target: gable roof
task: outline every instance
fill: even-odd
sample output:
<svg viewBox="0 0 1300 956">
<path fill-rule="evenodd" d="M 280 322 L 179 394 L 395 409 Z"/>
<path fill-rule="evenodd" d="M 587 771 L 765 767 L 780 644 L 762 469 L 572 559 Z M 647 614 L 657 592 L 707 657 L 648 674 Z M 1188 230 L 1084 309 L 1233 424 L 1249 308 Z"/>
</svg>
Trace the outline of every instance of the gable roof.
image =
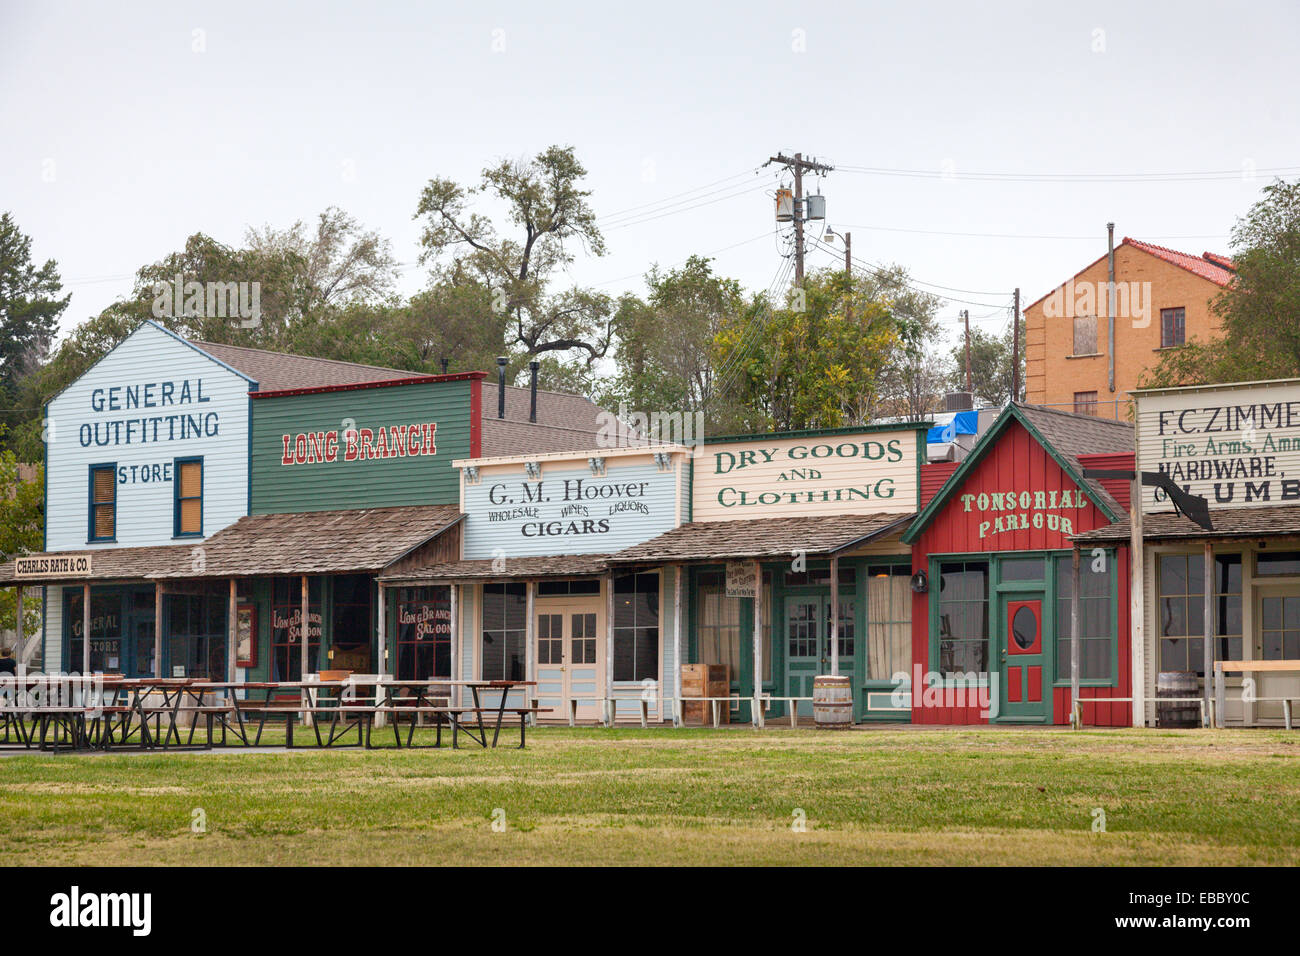
<svg viewBox="0 0 1300 956">
<path fill-rule="evenodd" d="M 940 489 L 925 506 L 916 520 L 902 536 L 903 543 L 912 544 L 961 486 L 968 475 L 996 443 L 1012 422 L 1019 422 L 1077 485 L 1087 491 L 1090 498 L 1112 522 L 1125 515 L 1125 510 L 1099 481 L 1084 478 L 1079 455 L 1132 452 L 1136 444 L 1133 424 L 1048 407 L 1011 402 Z"/>
<path fill-rule="evenodd" d="M 1116 249 L 1127 246 L 1156 257 L 1193 273 L 1220 286 L 1226 286 L 1235 274 L 1235 265 L 1231 257 L 1205 251 L 1200 257 L 1128 237 L 1124 237 Z M 1105 260 L 1108 254 L 1104 253 L 1076 272 L 1071 279 L 1053 286 L 1051 290 L 1022 308 L 1022 313 L 1035 307 L 1071 281 Z"/>
<path fill-rule="evenodd" d="M 262 349 L 201 341 L 192 343 L 207 354 L 256 381 L 264 392 L 349 385 L 413 378 L 421 373 L 272 351 Z"/>
</svg>

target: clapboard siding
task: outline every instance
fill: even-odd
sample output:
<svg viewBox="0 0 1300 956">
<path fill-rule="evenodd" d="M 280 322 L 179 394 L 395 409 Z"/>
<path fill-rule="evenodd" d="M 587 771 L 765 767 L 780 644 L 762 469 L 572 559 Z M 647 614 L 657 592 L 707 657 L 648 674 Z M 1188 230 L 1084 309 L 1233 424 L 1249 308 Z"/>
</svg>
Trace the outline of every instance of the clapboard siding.
<svg viewBox="0 0 1300 956">
<path fill-rule="evenodd" d="M 58 586 L 48 586 L 45 591 L 45 623 L 42 666 L 45 673 L 59 673 L 63 668 L 62 654 L 63 650 L 63 613 L 64 609 L 63 588 Z"/>
<path fill-rule="evenodd" d="M 301 394 L 279 395 L 256 399 L 253 403 L 252 514 L 458 503 L 458 476 L 451 462 L 471 455 L 471 381 L 441 381 Z M 360 432 L 436 422 L 434 454 L 401 455 L 345 461 L 346 433 L 353 428 Z M 332 435 L 338 447 L 336 460 L 284 465 L 284 435 L 294 447 L 298 435 Z"/>
<path fill-rule="evenodd" d="M 174 458 L 199 456 L 203 458 L 203 533 L 207 537 L 246 514 L 248 499 L 248 380 L 152 322 L 143 324 L 99 362 L 48 404 L 46 550 L 114 548 L 171 544 L 174 540 Z M 112 463 L 118 468 L 116 537 L 114 541 L 89 543 L 89 465 Z M 198 435 L 188 434 L 197 424 Z"/>
<path fill-rule="evenodd" d="M 544 462 L 540 481 L 528 481 L 523 463 L 486 468 L 479 483 L 463 486 L 465 521 L 465 559 L 488 559 L 500 554 L 506 557 L 615 552 L 672 529 L 677 525 L 679 483 L 675 471 L 660 471 L 649 458 L 608 458 L 605 476 L 593 476 L 584 456 L 579 462 Z"/>
</svg>

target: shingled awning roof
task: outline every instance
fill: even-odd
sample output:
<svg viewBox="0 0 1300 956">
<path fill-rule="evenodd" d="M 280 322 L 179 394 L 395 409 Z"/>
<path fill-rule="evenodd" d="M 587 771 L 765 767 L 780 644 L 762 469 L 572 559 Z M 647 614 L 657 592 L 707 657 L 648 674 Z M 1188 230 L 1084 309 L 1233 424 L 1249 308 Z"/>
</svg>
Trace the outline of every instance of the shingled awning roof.
<svg viewBox="0 0 1300 956">
<path fill-rule="evenodd" d="M 457 505 L 430 505 L 245 516 L 202 543 L 205 552 L 202 571 L 190 566 L 165 570 L 148 577 L 162 578 L 230 577 L 377 572 L 461 521 Z"/>
<path fill-rule="evenodd" d="M 90 573 L 79 578 L 63 574 L 40 577 L 28 576 L 16 578 L 14 560 L 0 564 L 0 586 L 17 585 L 31 586 L 64 584 L 68 585 L 114 581 L 146 580 L 148 576 L 161 570 L 178 569 L 190 566 L 194 544 L 110 549 L 87 549 L 74 551 L 41 552 L 39 556 L 57 557 L 91 555 Z M 35 557 L 39 555 L 25 555 L 22 557 Z"/>
<path fill-rule="evenodd" d="M 474 579 L 493 580 L 551 577 L 589 576 L 604 573 L 608 568 L 608 554 L 573 554 L 575 555 L 529 556 L 505 559 L 501 562 L 484 559 L 440 563 L 417 568 L 394 575 L 380 577 L 385 583 L 398 582 L 420 583 L 425 582 Z"/>
<path fill-rule="evenodd" d="M 1300 506 L 1277 506 L 1210 510 L 1210 516 L 1213 530 L 1206 530 L 1182 515 L 1171 512 L 1143 515 L 1143 541 L 1220 538 L 1263 538 L 1285 536 L 1300 536 Z M 1130 526 L 1127 518 L 1075 536 L 1071 539 L 1081 544 L 1124 542 L 1130 541 Z"/>
<path fill-rule="evenodd" d="M 610 564 L 647 564 L 729 560 L 747 558 L 788 558 L 793 551 L 803 551 L 810 555 L 828 555 L 846 550 L 905 527 L 915 516 L 910 513 L 874 513 L 868 514 L 808 516 L 688 523 L 650 540 L 610 556 Z"/>
</svg>

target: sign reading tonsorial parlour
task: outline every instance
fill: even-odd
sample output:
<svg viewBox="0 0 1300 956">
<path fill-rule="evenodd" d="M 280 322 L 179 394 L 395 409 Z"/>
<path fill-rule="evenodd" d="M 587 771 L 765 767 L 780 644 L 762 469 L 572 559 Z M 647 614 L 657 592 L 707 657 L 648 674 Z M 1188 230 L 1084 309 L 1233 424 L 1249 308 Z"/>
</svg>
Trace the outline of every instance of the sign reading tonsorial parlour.
<svg viewBox="0 0 1300 956">
<path fill-rule="evenodd" d="M 1178 485 L 1208 500 L 1210 508 L 1257 507 L 1278 504 L 1300 504 L 1300 381 L 1259 383 L 1217 389 L 1183 388 L 1139 392 L 1137 428 L 1140 466 L 1145 470 L 1156 470 L 1169 474 Z M 1164 490 L 1149 487 L 1144 490 L 1144 507 L 1152 512 L 1171 509 Z"/>
<path fill-rule="evenodd" d="M 816 434 L 760 436 L 718 440 L 705 444 L 702 455 L 695 463 L 693 482 L 693 519 L 697 521 L 736 520 L 745 518 L 881 512 L 909 513 L 916 510 L 918 498 L 918 469 L 925 438 L 925 431 L 893 425 Z"/>
</svg>

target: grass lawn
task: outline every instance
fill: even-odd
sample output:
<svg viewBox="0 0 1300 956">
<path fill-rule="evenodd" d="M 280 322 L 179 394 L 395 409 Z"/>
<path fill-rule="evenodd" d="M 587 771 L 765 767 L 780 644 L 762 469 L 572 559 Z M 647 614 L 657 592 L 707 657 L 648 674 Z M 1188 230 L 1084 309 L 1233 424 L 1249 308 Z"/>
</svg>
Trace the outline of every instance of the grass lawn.
<svg viewBox="0 0 1300 956">
<path fill-rule="evenodd" d="M 322 864 L 606 864 L 1222 864 L 1300 864 L 1300 734 L 1267 730 L 1199 731 L 874 730 L 857 732 L 545 728 L 530 734 L 528 750 L 315 751 L 25 756 L 0 758 L 0 833 L 10 864 Z M 206 833 L 190 829 L 197 807 L 206 816 Z M 1095 807 L 1105 811 L 1105 833 L 1093 833 Z M 803 833 L 792 826 L 799 810 L 807 817 Z M 494 811 L 504 819 L 504 831 L 493 830 Z"/>
</svg>

